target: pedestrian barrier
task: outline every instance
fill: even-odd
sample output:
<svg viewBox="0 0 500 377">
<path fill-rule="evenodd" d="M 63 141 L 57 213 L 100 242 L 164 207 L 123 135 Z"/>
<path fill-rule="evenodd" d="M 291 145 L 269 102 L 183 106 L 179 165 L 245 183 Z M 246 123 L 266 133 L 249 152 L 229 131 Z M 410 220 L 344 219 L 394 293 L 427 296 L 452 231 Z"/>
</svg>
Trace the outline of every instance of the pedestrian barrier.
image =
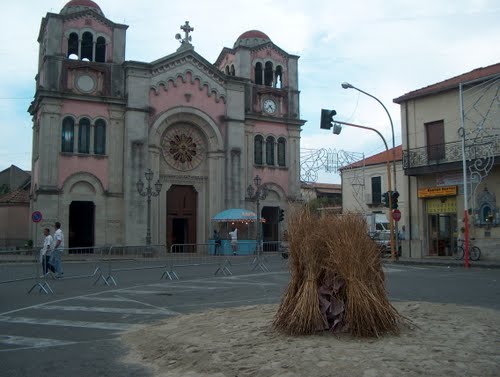
<svg viewBox="0 0 500 377">
<path fill-rule="evenodd" d="M 232 275 L 230 267 L 234 265 L 251 265 L 253 270 L 258 268 L 264 272 L 269 272 L 267 256 L 276 255 L 280 254 L 280 241 L 262 242 L 260 246 L 253 241 L 238 241 L 238 251 L 234 255 L 229 243 L 216 253 L 214 244 L 173 244 L 170 248 L 170 266 L 169 273 L 177 278 L 175 268 L 200 265 L 218 265 L 214 274 Z M 169 275 L 164 274 L 162 278 Z"/>
<path fill-rule="evenodd" d="M 229 244 L 215 253 L 215 247 L 214 243 L 190 244 L 174 244 L 167 248 L 165 244 L 151 245 L 117 245 L 81 248 L 67 248 L 62 250 L 62 261 L 64 273 L 64 280 L 92 278 L 94 287 L 100 282 L 108 286 L 118 286 L 117 273 L 127 274 L 137 270 L 158 269 L 162 272 L 160 279 L 179 280 L 178 270 L 184 267 L 203 266 L 208 267 L 215 266 L 214 276 L 220 274 L 226 276 L 233 275 L 234 268 L 244 268 L 248 266 L 253 270 L 269 271 L 268 264 L 270 259 L 281 259 L 279 242 L 264 242 L 257 248 L 255 242 L 246 245 L 244 240 L 238 243 L 239 250 L 234 256 Z M 50 294 L 55 292 L 49 281 L 59 279 L 52 271 L 44 274 L 41 262 L 39 249 L 27 249 L 25 250 L 16 250 L 0 251 L 0 284 L 12 283 L 26 281 L 33 281 L 28 293 L 38 290 L 39 293 Z"/>
<path fill-rule="evenodd" d="M 112 273 L 149 269 L 166 269 L 167 265 L 166 249 L 166 245 L 162 244 L 156 245 L 134 245 L 130 246 L 120 245 L 116 245 L 109 247 L 107 253 L 100 258 L 100 263 L 105 263 L 107 267 L 105 274 L 101 268 L 93 285 L 102 280 L 104 284 L 109 286 L 111 284 L 117 286 L 117 281 Z"/>
<path fill-rule="evenodd" d="M 35 282 L 27 292 L 30 293 L 37 288 L 40 293 L 50 294 L 54 292 L 48 281 L 57 278 L 53 272 L 44 273 L 43 265 L 41 264 L 46 262 L 41 257 L 39 249 L 26 249 L 24 250 L 18 250 L 0 251 L 0 284 L 19 282 L 29 280 L 34 280 Z M 65 279 L 73 279 L 90 277 L 100 273 L 100 268 L 98 261 L 104 251 L 110 248 L 107 246 L 105 247 L 69 248 L 63 249 L 61 255 L 63 262 L 65 273 Z M 90 269 L 86 266 L 90 265 Z"/>
</svg>

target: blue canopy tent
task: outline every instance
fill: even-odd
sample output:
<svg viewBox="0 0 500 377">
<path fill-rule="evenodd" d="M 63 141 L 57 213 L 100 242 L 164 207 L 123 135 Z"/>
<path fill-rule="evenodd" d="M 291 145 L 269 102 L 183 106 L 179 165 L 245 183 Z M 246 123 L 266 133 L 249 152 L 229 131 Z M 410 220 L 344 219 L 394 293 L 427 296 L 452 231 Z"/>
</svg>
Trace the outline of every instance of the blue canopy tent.
<svg viewBox="0 0 500 377">
<path fill-rule="evenodd" d="M 212 218 L 213 221 L 220 222 L 257 222 L 257 216 L 255 212 L 245 209 L 239 209 L 231 208 L 233 209 L 228 209 L 221 212 Z"/>
<path fill-rule="evenodd" d="M 229 232 L 234 228 L 238 228 L 238 254 L 254 254 L 256 247 L 256 228 L 257 216 L 255 212 L 247 209 L 231 208 L 232 209 L 227 209 L 219 213 L 212 218 L 213 222 L 218 223 L 218 227 L 214 225 L 213 229 L 217 229 L 222 240 L 221 254 L 232 254 L 229 238 Z M 210 246 L 211 254 L 213 254 L 215 248 Z M 210 240 L 210 244 L 213 244 L 214 240 Z M 261 219 L 261 223 L 266 220 Z"/>
</svg>

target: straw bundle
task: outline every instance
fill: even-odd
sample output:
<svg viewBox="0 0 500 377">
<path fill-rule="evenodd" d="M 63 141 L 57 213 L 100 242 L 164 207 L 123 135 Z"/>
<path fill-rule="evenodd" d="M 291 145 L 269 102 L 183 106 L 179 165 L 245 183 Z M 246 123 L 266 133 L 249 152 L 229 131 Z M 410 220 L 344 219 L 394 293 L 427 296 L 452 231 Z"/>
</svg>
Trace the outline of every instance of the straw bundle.
<svg viewBox="0 0 500 377">
<path fill-rule="evenodd" d="M 336 332 L 347 329 L 353 336 L 378 336 L 387 332 L 397 332 L 401 317 L 387 299 L 381 262 L 376 245 L 368 237 L 366 224 L 361 217 L 351 214 L 341 216 L 329 215 L 318 217 L 306 208 L 296 213 L 289 223 L 288 230 L 290 239 L 289 246 L 291 269 L 291 280 L 276 315 L 274 323 L 275 328 L 288 334 L 309 334 L 326 329 Z"/>
<path fill-rule="evenodd" d="M 315 255 L 314 244 L 315 235 L 310 233 L 310 225 L 314 223 L 315 217 L 311 211 L 300 211 L 293 215 L 289 223 L 289 242 L 289 260 L 291 272 L 291 279 L 275 318 L 274 326 L 284 332 L 291 334 L 308 334 L 325 328 L 325 323 L 318 304 L 318 292 L 317 279 L 320 272 L 320 267 L 317 263 L 322 260 Z M 304 251 L 299 253 L 298 249 Z"/>
</svg>

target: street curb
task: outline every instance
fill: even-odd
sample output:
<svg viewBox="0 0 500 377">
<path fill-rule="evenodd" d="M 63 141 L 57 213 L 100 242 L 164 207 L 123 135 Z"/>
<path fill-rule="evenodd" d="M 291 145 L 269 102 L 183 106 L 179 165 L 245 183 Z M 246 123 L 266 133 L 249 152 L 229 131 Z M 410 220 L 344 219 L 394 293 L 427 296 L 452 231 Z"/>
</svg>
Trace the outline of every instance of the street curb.
<svg viewBox="0 0 500 377">
<path fill-rule="evenodd" d="M 465 268 L 464 261 L 449 260 L 451 261 L 439 261 L 425 260 L 419 259 L 414 261 L 410 260 L 396 260 L 398 261 L 385 260 L 383 261 L 384 265 L 410 265 L 414 266 L 417 265 L 421 265 L 451 267 L 461 267 Z M 469 261 L 469 268 L 479 268 L 500 269 L 500 264 L 494 263 L 483 262 L 479 262 Z"/>
</svg>

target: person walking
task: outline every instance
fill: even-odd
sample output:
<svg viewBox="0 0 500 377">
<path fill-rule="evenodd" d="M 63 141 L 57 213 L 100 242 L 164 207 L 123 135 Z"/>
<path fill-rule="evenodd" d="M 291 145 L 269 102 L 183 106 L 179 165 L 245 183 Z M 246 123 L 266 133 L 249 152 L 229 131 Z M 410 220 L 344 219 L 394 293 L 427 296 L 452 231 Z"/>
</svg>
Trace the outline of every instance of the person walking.
<svg viewBox="0 0 500 377">
<path fill-rule="evenodd" d="M 54 237 L 55 241 L 54 248 L 52 255 L 51 262 L 55 269 L 56 277 L 61 278 L 63 274 L 61 257 L 64 247 L 64 235 L 62 231 L 60 222 L 55 222 L 55 226 L 56 232 L 55 230 Z"/>
<path fill-rule="evenodd" d="M 222 242 L 219 234 L 217 230 L 214 229 L 213 236 L 214 242 L 215 244 L 214 255 L 217 255 L 218 251 L 220 252 L 220 250 Z"/>
<path fill-rule="evenodd" d="M 49 269 L 55 271 L 50 263 L 52 252 L 53 237 L 50 234 L 50 228 L 44 228 L 43 232 L 44 236 L 44 243 L 42 248 L 40 251 L 40 262 L 42 265 L 43 277 L 47 274 Z"/>
<path fill-rule="evenodd" d="M 236 255 L 237 253 L 238 244 L 237 237 L 237 228 L 235 227 L 233 227 L 231 232 L 229 232 L 230 240 L 231 240 L 231 244 L 233 255 Z"/>
</svg>

